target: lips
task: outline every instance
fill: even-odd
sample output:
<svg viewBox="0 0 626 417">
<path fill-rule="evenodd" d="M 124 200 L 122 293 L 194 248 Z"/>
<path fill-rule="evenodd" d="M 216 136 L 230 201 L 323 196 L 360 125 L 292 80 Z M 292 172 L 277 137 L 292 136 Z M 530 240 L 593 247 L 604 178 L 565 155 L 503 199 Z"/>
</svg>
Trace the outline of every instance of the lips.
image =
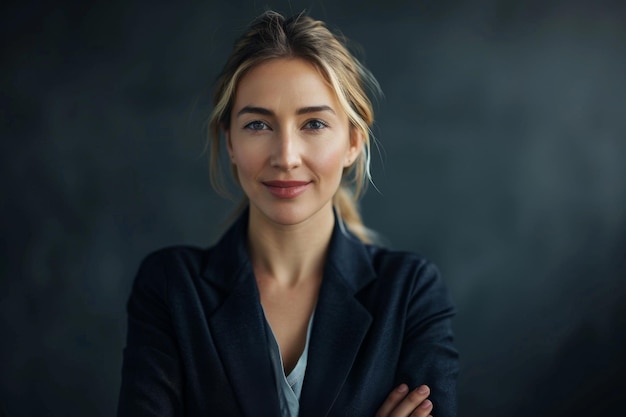
<svg viewBox="0 0 626 417">
<path fill-rule="evenodd" d="M 309 181 L 289 181 L 274 180 L 270 181 L 263 181 L 263 183 L 266 187 L 270 193 L 276 197 L 283 199 L 289 199 L 294 198 L 302 194 L 308 187 L 310 183 Z"/>
</svg>

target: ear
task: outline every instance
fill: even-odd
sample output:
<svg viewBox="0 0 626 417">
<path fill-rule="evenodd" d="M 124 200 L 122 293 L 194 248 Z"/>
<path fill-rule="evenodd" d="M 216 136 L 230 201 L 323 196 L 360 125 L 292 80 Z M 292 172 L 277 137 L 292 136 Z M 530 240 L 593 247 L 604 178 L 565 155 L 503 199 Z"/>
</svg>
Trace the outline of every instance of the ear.
<svg viewBox="0 0 626 417">
<path fill-rule="evenodd" d="M 365 138 L 362 131 L 359 129 L 351 126 L 350 131 L 350 146 L 346 155 L 346 159 L 343 167 L 347 167 L 351 166 L 360 154 L 363 148 L 365 142 Z"/>
</svg>

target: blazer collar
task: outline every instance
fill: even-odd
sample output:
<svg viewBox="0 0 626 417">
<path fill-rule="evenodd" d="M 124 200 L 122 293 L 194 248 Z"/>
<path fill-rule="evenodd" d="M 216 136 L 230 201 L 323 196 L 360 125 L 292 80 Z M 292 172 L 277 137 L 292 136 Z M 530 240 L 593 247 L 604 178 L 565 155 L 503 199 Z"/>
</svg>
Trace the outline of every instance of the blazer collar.
<svg viewBox="0 0 626 417">
<path fill-rule="evenodd" d="M 367 248 L 343 226 L 335 214 L 335 225 L 331 239 L 311 333 L 307 367 L 300 400 L 300 417 L 318 417 L 327 415 L 338 395 L 351 369 L 372 320 L 370 313 L 355 297 L 356 293 L 376 277 Z M 249 210 L 245 210 L 212 250 L 203 275 L 206 280 L 222 289 L 226 294 L 223 303 L 207 319 L 215 337 L 214 341 L 241 407 L 245 415 L 277 415 L 278 399 L 275 385 L 261 382 L 274 380 L 265 335 L 265 320 L 246 245 Z"/>
<path fill-rule="evenodd" d="M 266 342 L 266 332 L 265 319 L 252 267 L 246 249 L 248 216 L 244 212 L 208 254 L 207 262 L 202 275 L 205 280 L 222 291 L 216 309 L 208 312 L 207 319 L 216 349 L 239 404 L 243 416 L 270 415 L 280 415 L 276 385 L 261 382 L 275 380 L 269 357 L 269 349 Z"/>
<path fill-rule="evenodd" d="M 247 207 L 218 242 L 210 253 L 203 275 L 209 281 L 224 290 L 229 290 L 238 284 L 238 280 L 244 278 L 243 270 L 251 267 L 247 247 L 247 241 L 249 210 Z M 354 294 L 370 282 L 376 275 L 372 267 L 370 257 L 364 244 L 352 233 L 347 228 L 335 213 L 335 224 L 331 238 L 326 263 L 325 270 L 339 276 L 348 290 Z"/>
<path fill-rule="evenodd" d="M 210 251 L 206 266 L 203 272 L 203 277 L 213 284 L 226 291 L 232 290 L 238 283 L 242 279 L 246 277 L 245 273 L 247 269 L 251 268 L 247 247 L 248 209 L 246 209 L 230 227 L 217 243 Z"/>
</svg>

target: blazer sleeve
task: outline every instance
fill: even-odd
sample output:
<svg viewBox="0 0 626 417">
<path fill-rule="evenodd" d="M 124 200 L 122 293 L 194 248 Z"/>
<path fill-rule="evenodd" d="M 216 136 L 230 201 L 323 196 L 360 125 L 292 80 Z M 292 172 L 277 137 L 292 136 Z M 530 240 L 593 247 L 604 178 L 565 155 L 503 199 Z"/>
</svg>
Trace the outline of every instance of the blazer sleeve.
<svg viewBox="0 0 626 417">
<path fill-rule="evenodd" d="M 127 340 L 123 355 L 122 378 L 118 407 L 118 417 L 137 416 L 149 416 L 170 417 L 183 415 L 182 380 L 181 361 L 174 333 L 174 328 L 168 303 L 166 264 L 164 260 L 164 252 L 158 252 L 147 257 L 142 263 L 135 279 L 127 305 L 128 321 Z"/>
<path fill-rule="evenodd" d="M 425 383 L 432 390 L 429 398 L 433 404 L 433 415 L 440 417 L 456 417 L 456 382 L 459 370 L 459 356 L 453 344 L 451 320 L 455 310 L 443 281 L 438 270 L 432 263 L 423 260 L 416 266 L 412 284 L 412 289 L 406 312 L 405 334 L 397 370 L 397 383 L 407 383 L 412 389 Z"/>
</svg>

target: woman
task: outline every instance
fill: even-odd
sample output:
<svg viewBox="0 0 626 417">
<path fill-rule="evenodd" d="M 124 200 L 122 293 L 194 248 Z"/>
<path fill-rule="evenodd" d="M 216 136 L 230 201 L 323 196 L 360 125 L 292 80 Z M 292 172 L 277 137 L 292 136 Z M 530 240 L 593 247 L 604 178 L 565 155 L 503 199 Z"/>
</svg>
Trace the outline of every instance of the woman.
<svg viewBox="0 0 626 417">
<path fill-rule="evenodd" d="M 150 255 L 141 266 L 128 303 L 129 324 L 118 416 L 430 416 L 444 417 L 456 415 L 455 392 L 458 358 L 452 339 L 450 320 L 454 310 L 436 268 L 416 254 L 395 252 L 370 244 L 371 234 L 362 223 L 355 204 L 369 174 L 369 130 L 374 114 L 363 86 L 376 81 L 321 22 L 302 15 L 288 19 L 268 11 L 255 20 L 238 42 L 219 79 L 211 121 L 212 177 L 217 188 L 222 190 L 218 165 L 222 141 L 227 150 L 234 175 L 246 198 L 238 219 L 215 246 L 207 250 L 188 247 L 167 248 Z"/>
</svg>

